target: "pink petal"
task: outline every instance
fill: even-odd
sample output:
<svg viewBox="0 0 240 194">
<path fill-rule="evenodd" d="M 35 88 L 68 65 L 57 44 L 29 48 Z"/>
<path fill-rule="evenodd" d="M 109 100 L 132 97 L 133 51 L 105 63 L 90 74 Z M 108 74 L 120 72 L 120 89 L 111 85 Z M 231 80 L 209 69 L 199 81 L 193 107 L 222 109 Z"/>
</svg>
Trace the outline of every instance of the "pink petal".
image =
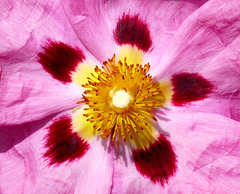
<svg viewBox="0 0 240 194">
<path fill-rule="evenodd" d="M 50 39 L 56 41 L 61 41 L 74 47 L 78 46 L 86 55 L 89 54 L 79 40 L 76 35 L 74 31 L 68 21 L 65 15 L 64 11 L 58 1 L 51 1 L 43 0 L 39 1 L 35 0 L 28 2 L 14 1 L 4 0 L 0 2 L 2 10 L 1 14 L 3 16 L 0 21 L 0 36 L 1 40 L 0 49 L 0 66 L 22 62 L 28 60 L 33 57 L 41 50 L 43 45 L 45 45 L 47 40 Z"/>
<path fill-rule="evenodd" d="M 116 43 L 112 39 L 112 32 L 109 28 L 110 23 L 108 18 L 110 17 L 105 13 L 107 9 L 102 1 L 84 1 L 72 0 L 62 1 L 63 7 L 67 16 L 79 39 L 94 56 L 101 62 L 102 62 L 112 57 L 116 47 Z"/>
<path fill-rule="evenodd" d="M 223 117 L 219 115 L 202 113 L 188 114 L 189 113 L 181 114 L 183 113 L 175 114 L 174 113 L 166 116 L 173 122 L 162 122 L 163 129 L 169 129 L 168 131 L 171 135 L 172 142 L 175 146 L 177 154 L 179 158 L 179 177 L 182 173 L 182 177 L 186 174 L 185 169 L 189 170 L 194 176 L 191 175 L 193 183 L 200 185 L 204 191 L 220 193 L 225 193 L 237 191 L 240 188 L 238 184 L 240 171 L 239 164 L 240 146 L 239 142 L 240 138 L 239 132 L 240 126 L 239 122 Z M 180 185 L 172 187 L 174 188 L 181 189 Z M 189 182 L 189 180 L 186 176 L 184 181 Z"/>
<path fill-rule="evenodd" d="M 91 147 L 85 156 L 76 162 L 65 164 L 58 166 L 49 167 L 47 162 L 43 157 L 43 155 L 46 150 L 44 147 L 45 142 L 44 138 L 47 134 L 46 126 L 47 126 L 51 123 L 48 119 L 12 127 L 1 127 L 0 145 L 1 151 L 0 162 L 1 170 L 0 183 L 1 193 L 42 193 L 105 193 L 109 193 L 112 185 L 112 176 L 113 170 L 112 166 L 111 153 L 107 152 L 100 142 L 95 141 L 90 143 Z M 103 180 L 100 185 L 99 182 L 100 180 Z"/>
<path fill-rule="evenodd" d="M 52 1 L 34 1 L 29 2 L 13 1 L 4 1 L 3 5 L 2 20 L 0 20 L 0 36 L 1 40 L 0 49 L 0 65 L 2 72 L 0 86 L 1 91 L 0 102 L 0 123 L 3 125 L 12 125 L 37 120 L 56 113 L 64 111 L 76 106 L 76 102 L 80 99 L 82 90 L 74 86 L 64 86 L 53 79 L 41 66 L 37 61 L 37 53 L 41 51 L 41 47 L 45 44 L 48 38 L 58 41 L 62 41 L 74 47 L 77 45 L 88 57 L 89 54 L 78 39 L 67 19 L 61 5 Z"/>
<path fill-rule="evenodd" d="M 133 5 L 131 9 L 135 12 L 140 13 L 140 16 L 149 23 L 150 33 L 153 44 L 152 46 L 153 48 L 151 52 L 146 53 L 146 62 L 149 62 L 151 66 L 150 73 L 154 76 L 158 75 L 159 69 L 161 65 L 159 62 L 166 49 L 171 42 L 175 40 L 175 35 L 178 31 L 184 21 L 202 6 L 207 0 L 200 0 L 196 1 L 192 1 L 140 1 L 138 5 L 139 6 Z"/>
<path fill-rule="evenodd" d="M 38 120 L 47 116 L 55 114 L 69 109 L 76 106 L 76 102 L 81 98 L 82 91 L 79 87 L 72 85 L 66 85 L 60 84 L 56 79 L 56 81 L 42 69 L 41 65 L 34 60 L 30 60 L 23 63 L 14 64 L 8 67 L 4 66 L 2 69 L 2 74 L 1 78 L 0 87 L 3 92 L 0 98 L 0 108 L 1 106 L 0 121 L 1 125 L 9 125 L 25 123 L 26 122 Z"/>
<path fill-rule="evenodd" d="M 194 1 L 188 2 L 166 1 L 102 1 L 104 0 L 96 1 L 90 1 L 86 0 L 82 1 L 72 0 L 64 0 L 62 3 L 68 18 L 79 38 L 92 54 L 101 62 L 106 60 L 111 57 L 115 53 L 119 51 L 114 40 L 113 33 L 116 27 L 118 19 L 122 17 L 124 13 L 132 15 L 140 15 L 138 16 L 150 26 L 150 35 L 153 41 L 153 47 L 156 48 L 155 55 L 161 56 L 161 49 L 165 48 L 169 41 L 184 19 L 186 18 L 194 11 L 206 1 L 200 1 L 196 2 Z"/>
<path fill-rule="evenodd" d="M 32 36 L 35 43 L 35 47 L 32 47 L 32 53 L 40 48 L 41 44 L 45 43 L 46 39 L 50 38 L 55 40 L 64 42 L 74 46 L 76 45 L 81 46 L 81 44 L 77 38 L 69 23 L 59 2 L 55 1 L 40 0 L 42 1 L 33 0 L 29 2 L 15 1 L 3 0 L 1 7 L 3 10 L 1 13 L 2 15 L 0 23 L 0 36 L 1 40 L 0 51 L 6 55 L 6 53 L 22 48 Z M 18 57 L 23 57 L 19 55 Z M 30 52 L 31 50 L 27 51 Z"/>
<path fill-rule="evenodd" d="M 159 123 L 162 129 L 166 131 L 169 135 L 169 138 L 174 146 L 175 152 L 178 158 L 178 168 L 175 176 L 171 177 L 168 183 L 163 187 L 159 184 L 155 184 L 136 171 L 135 166 L 130 159 L 124 163 L 124 155 L 128 157 L 128 152 L 123 153 L 118 150 L 116 154 L 117 158 L 114 162 L 113 193 L 120 190 L 124 193 L 230 193 L 234 193 L 240 189 L 239 183 L 240 167 L 239 169 L 240 159 L 240 133 L 239 135 L 240 123 L 218 115 L 202 113 L 195 114 L 185 113 L 184 113 L 166 115 L 172 122 L 161 120 Z"/>
<path fill-rule="evenodd" d="M 240 27 L 238 24 L 239 14 L 235 9 L 240 4 L 236 0 L 231 0 L 227 6 L 224 2 L 218 1 L 209 1 L 188 18 L 182 24 L 175 35 L 173 40 L 168 47 L 161 58 L 160 73 L 161 76 L 165 76 L 185 70 L 191 70 L 191 72 L 207 73 L 210 74 L 222 67 L 224 64 L 218 64 L 217 58 L 222 58 L 224 54 L 226 58 L 224 61 L 226 67 L 228 61 L 228 66 L 231 68 L 230 58 L 236 55 L 235 51 L 239 46 L 236 45 L 238 38 L 238 31 Z M 228 14 L 230 12 L 233 14 Z"/>
<path fill-rule="evenodd" d="M 230 112 L 231 118 L 236 120 L 239 121 L 240 121 L 240 105 L 239 101 L 240 97 L 240 89 L 238 90 L 232 95 L 230 103 Z"/>
<path fill-rule="evenodd" d="M 239 56 L 240 46 L 239 29 L 240 31 L 239 20 L 240 16 L 238 11 L 234 10 L 239 6 L 239 2 L 235 1 L 231 1 L 227 5 L 223 2 L 219 1 L 209 1 L 200 8 L 186 20 L 182 24 L 177 33 L 175 34 L 174 39 L 170 44 L 159 61 L 159 78 L 164 79 L 169 79 L 173 74 L 181 72 L 198 73 L 214 85 L 215 92 L 210 96 L 209 95 L 210 100 L 205 99 L 204 102 L 197 102 L 186 108 L 186 111 L 194 112 L 197 111 L 211 112 L 221 114 L 236 119 L 237 113 L 232 114 L 233 106 L 230 101 L 234 101 L 238 102 L 239 98 L 234 95 L 239 88 L 240 78 L 240 63 Z M 177 111 L 184 111 L 184 109 L 177 109 Z"/>
</svg>

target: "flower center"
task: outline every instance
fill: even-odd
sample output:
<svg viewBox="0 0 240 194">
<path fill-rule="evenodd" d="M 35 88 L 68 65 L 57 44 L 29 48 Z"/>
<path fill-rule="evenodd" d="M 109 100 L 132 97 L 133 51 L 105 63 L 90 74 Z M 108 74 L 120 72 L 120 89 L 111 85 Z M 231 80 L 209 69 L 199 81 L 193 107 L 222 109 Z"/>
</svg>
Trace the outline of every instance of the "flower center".
<svg viewBox="0 0 240 194">
<path fill-rule="evenodd" d="M 113 93 L 112 100 L 112 106 L 113 106 L 112 108 L 116 107 L 114 108 L 126 109 L 129 105 L 131 99 L 131 95 L 125 91 L 124 90 L 120 90 L 118 91 Z M 125 111 L 120 111 L 123 112 Z M 111 92 L 110 93 L 111 95 Z"/>
<path fill-rule="evenodd" d="M 126 143 L 127 142 L 134 147 L 144 149 L 157 139 L 154 128 L 154 123 L 157 119 L 153 116 L 155 108 L 163 106 L 165 99 L 160 90 L 159 83 L 155 82 L 149 74 L 147 74 L 150 67 L 149 63 L 143 66 L 138 64 L 127 65 L 126 58 L 123 62 L 121 61 L 115 62 L 115 54 L 113 58 L 103 63 L 105 65 L 100 69 L 99 67 L 95 67 L 95 72 L 93 72 L 91 77 L 88 77 L 88 82 L 82 86 L 86 89 L 84 93 L 82 101 L 77 103 L 84 103 L 89 106 L 83 110 L 86 112 L 82 115 L 86 117 L 86 121 L 93 123 L 93 130 L 100 131 L 100 137 L 104 138 L 111 137 L 112 141 L 117 140 L 116 145 L 118 146 L 121 139 Z"/>
<path fill-rule="evenodd" d="M 132 96 L 128 91 L 123 89 L 118 90 L 117 91 L 116 88 L 113 89 L 109 92 L 109 104 L 112 109 L 116 112 L 118 113 L 122 113 L 128 110 L 130 107 L 133 101 L 133 97 Z"/>
</svg>

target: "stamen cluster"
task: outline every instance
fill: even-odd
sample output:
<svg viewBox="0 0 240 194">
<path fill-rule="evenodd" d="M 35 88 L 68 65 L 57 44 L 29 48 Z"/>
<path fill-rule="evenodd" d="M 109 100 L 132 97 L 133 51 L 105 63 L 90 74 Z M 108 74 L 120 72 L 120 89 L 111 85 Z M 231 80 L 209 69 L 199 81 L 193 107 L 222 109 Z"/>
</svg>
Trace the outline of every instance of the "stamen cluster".
<svg viewBox="0 0 240 194">
<path fill-rule="evenodd" d="M 82 86 L 86 89 L 82 99 L 79 103 L 85 103 L 88 107 L 84 109 L 84 115 L 87 121 L 93 123 L 93 130 L 96 130 L 100 132 L 100 137 L 105 138 L 111 137 L 113 142 L 116 137 L 116 146 L 118 147 L 121 137 L 124 143 L 128 142 L 129 143 L 136 148 L 145 149 L 148 145 L 156 140 L 157 136 L 154 132 L 154 121 L 157 121 L 153 114 L 156 107 L 161 107 L 165 99 L 161 92 L 159 83 L 155 82 L 151 76 L 147 74 L 150 68 L 150 64 L 145 64 L 144 66 L 137 64 L 132 64 L 128 65 L 125 57 L 123 63 L 120 59 L 116 64 L 114 55 L 112 59 L 104 62 L 101 69 L 96 66 L 91 76 L 87 78 L 88 82 Z M 131 98 L 128 105 L 123 108 L 114 106 L 112 99 L 114 93 L 123 89 Z"/>
</svg>

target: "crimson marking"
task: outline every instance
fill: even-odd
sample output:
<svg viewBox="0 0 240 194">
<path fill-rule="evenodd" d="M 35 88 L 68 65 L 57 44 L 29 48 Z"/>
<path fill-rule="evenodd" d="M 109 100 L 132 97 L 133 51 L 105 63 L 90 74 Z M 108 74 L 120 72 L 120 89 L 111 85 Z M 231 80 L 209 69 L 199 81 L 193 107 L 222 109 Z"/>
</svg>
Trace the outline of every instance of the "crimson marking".
<svg viewBox="0 0 240 194">
<path fill-rule="evenodd" d="M 182 73 L 173 75 L 171 80 L 172 82 L 174 94 L 173 93 L 172 101 L 175 106 L 181 106 L 185 105 L 185 104 L 193 101 L 202 100 L 206 98 L 213 90 L 214 86 L 207 80 L 200 75 L 196 73 L 187 73 L 186 72 Z"/>
<path fill-rule="evenodd" d="M 78 49 L 75 49 L 61 42 L 55 42 L 49 41 L 45 47 L 43 47 L 44 51 L 38 54 L 39 59 L 38 62 L 42 64 L 43 68 L 49 73 L 53 76 L 52 77 L 64 83 L 71 82 L 71 72 L 73 72 L 79 63 L 83 61 L 85 57 L 82 51 Z"/>
<path fill-rule="evenodd" d="M 142 150 L 134 150 L 133 153 L 133 157 L 137 170 L 144 176 L 148 177 L 152 182 L 157 183 L 161 183 L 162 187 L 166 183 L 168 183 L 168 179 L 172 176 L 175 175 L 177 167 L 176 162 L 177 164 L 176 156 L 173 150 L 171 143 L 162 135 L 160 135 L 155 143 L 151 144 L 148 149 Z"/>
<path fill-rule="evenodd" d="M 78 158 L 79 158 L 83 157 L 90 147 L 88 143 L 83 140 L 75 131 L 73 134 L 72 129 L 71 119 L 67 116 L 63 116 L 59 118 L 47 129 L 49 129 L 48 133 L 46 137 L 46 142 L 45 147 L 47 148 L 47 152 L 43 155 L 49 160 L 49 165 L 55 164 L 59 165 L 60 164 L 67 161 L 71 162 L 72 161 Z"/>
<path fill-rule="evenodd" d="M 124 14 L 122 18 L 120 18 L 114 31 L 114 37 L 116 41 L 119 45 L 126 44 L 131 44 L 132 46 L 136 46 L 140 49 L 144 51 L 148 51 L 152 44 L 152 41 L 150 36 L 150 32 L 146 23 L 145 23 L 140 19 L 139 19 L 138 15 L 133 16 L 127 15 Z"/>
</svg>

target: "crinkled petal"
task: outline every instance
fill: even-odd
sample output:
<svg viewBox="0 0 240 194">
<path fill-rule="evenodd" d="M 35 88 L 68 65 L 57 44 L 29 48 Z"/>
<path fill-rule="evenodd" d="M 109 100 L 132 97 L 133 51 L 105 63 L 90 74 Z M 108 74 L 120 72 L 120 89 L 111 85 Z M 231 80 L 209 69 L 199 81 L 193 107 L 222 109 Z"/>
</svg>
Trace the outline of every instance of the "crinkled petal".
<svg viewBox="0 0 240 194">
<path fill-rule="evenodd" d="M 168 183 L 163 187 L 159 184 L 152 183 L 147 177 L 144 177 L 137 171 L 132 159 L 126 160 L 126 157 L 131 153 L 125 150 L 124 152 L 117 151 L 114 163 L 113 194 L 120 190 L 124 193 L 230 193 L 234 193 L 240 189 L 238 182 L 240 181 L 240 170 L 239 166 L 240 162 L 240 137 L 239 133 L 240 127 L 240 123 L 225 117 L 219 115 L 202 113 L 194 114 L 189 113 L 181 114 L 183 113 L 176 114 L 174 113 L 166 116 L 172 121 L 160 121 L 159 123 L 163 130 L 168 134 L 174 148 L 178 161 L 178 168 L 175 176 L 171 177 Z"/>
<path fill-rule="evenodd" d="M 0 52 L 0 63 L 1 71 L 0 90 L 1 88 L 0 105 L 1 110 L 0 121 L 1 125 L 13 125 L 36 120 L 43 118 L 49 115 L 64 111 L 76 106 L 76 103 L 81 97 L 82 90 L 73 85 L 64 85 L 57 82 L 46 72 L 38 61 L 37 53 L 41 51 L 43 46 L 50 39 L 53 41 L 61 41 L 73 47 L 79 47 L 84 53 L 87 58 L 93 58 L 80 42 L 67 19 L 61 5 L 58 0 L 54 1 L 38 1 L 25 2 L 17 1 L 3 1 L 4 10 L 0 13 L 4 16 L 0 19 L 0 35 L 1 39 Z"/>
<path fill-rule="evenodd" d="M 73 85 L 64 85 L 59 83 L 53 79 L 46 73 L 45 73 L 40 64 L 31 60 L 23 63 L 13 64 L 10 68 L 6 67 L 2 67 L 2 73 L 0 85 L 2 91 L 5 91 L 1 94 L 0 101 L 1 112 L 0 121 L 1 125 L 14 125 L 41 119 L 49 115 L 52 115 L 69 109 L 76 106 L 76 102 L 81 98 L 82 91 L 77 86 Z"/>
<path fill-rule="evenodd" d="M 240 97 L 240 86 L 239 89 L 232 95 L 230 103 L 230 115 L 232 116 L 229 116 L 235 120 L 240 121 L 240 105 L 239 101 Z"/>
<path fill-rule="evenodd" d="M 26 44 L 27 40 L 29 40 L 31 36 L 35 42 L 32 47 L 27 50 L 32 53 L 29 54 L 31 55 L 37 52 L 35 51 L 40 48 L 41 44 L 45 43 L 46 39 L 51 38 L 57 41 L 62 41 L 71 45 L 74 46 L 76 45 L 81 46 L 81 45 L 75 33 L 72 29 L 65 15 L 61 5 L 58 0 L 50 0 L 52 1 L 40 0 L 41 1 L 34 0 L 30 2 L 14 1 L 8 1 L 4 0 L 0 3 L 2 3 L 1 8 L 3 8 L 2 15 L 0 22 L 0 28 L 1 46 L 0 44 L 1 57 L 6 55 L 7 53 L 12 52 L 21 48 Z M 15 58 L 23 58 L 23 56 L 15 56 Z M 25 55 L 27 53 L 21 53 Z M 5 56 L 9 58 L 10 60 L 9 56 Z"/>
<path fill-rule="evenodd" d="M 174 39 L 166 49 L 163 56 L 161 58 L 159 70 L 160 76 L 165 76 L 170 75 L 179 71 L 184 71 L 188 70 L 192 72 L 204 72 L 207 70 L 212 70 L 215 65 L 215 69 L 219 69 L 216 59 L 228 53 L 226 61 L 237 55 L 233 53 L 237 51 L 236 41 L 234 45 L 234 43 L 239 37 L 238 29 L 240 28 L 239 23 L 239 14 L 236 9 L 239 5 L 239 1 L 232 0 L 227 4 L 221 1 L 212 0 L 214 1 L 209 1 L 200 8 L 197 11 L 184 21 L 174 36 Z"/>
<path fill-rule="evenodd" d="M 175 39 L 175 35 L 178 31 L 179 28 L 183 22 L 203 5 L 207 0 L 191 1 L 151 1 L 143 0 L 141 1 L 136 1 L 137 5 L 132 6 L 131 10 L 136 13 L 139 13 L 140 17 L 142 17 L 149 25 L 150 33 L 152 40 L 153 45 L 151 51 L 146 53 L 145 57 L 147 62 L 149 62 L 151 66 L 150 73 L 154 76 L 158 75 L 160 63 L 159 62 L 166 49 L 171 42 Z"/>
<path fill-rule="evenodd" d="M 106 12 L 108 8 L 103 1 L 96 1 L 98 0 L 88 1 L 68 0 L 61 2 L 67 16 L 71 24 L 77 35 L 80 40 L 91 53 L 101 62 L 102 62 L 112 57 L 113 54 L 116 47 L 115 43 L 112 39 L 112 30 L 108 27 L 113 25 L 112 21 L 108 19 L 110 17 Z M 113 2 L 109 1 L 110 7 Z"/>
<path fill-rule="evenodd" d="M 70 22 L 79 38 L 94 56 L 101 62 L 111 57 L 113 53 L 118 51 L 117 43 L 114 39 L 113 33 L 117 25 L 118 20 L 122 17 L 124 13 L 132 16 L 139 15 L 140 19 L 148 25 L 150 31 L 150 35 L 153 41 L 153 48 L 155 55 L 158 54 L 158 58 L 152 59 L 155 64 L 162 52 L 184 19 L 185 19 L 206 1 L 199 1 L 197 2 L 193 1 L 187 2 L 183 1 L 179 2 L 175 1 L 144 1 L 146 0 L 138 1 L 98 1 L 86 0 L 82 1 L 72 0 L 67 1 L 62 1 L 62 4 L 68 17 Z"/>
<path fill-rule="evenodd" d="M 45 45 L 49 39 L 52 41 L 58 42 L 60 41 L 65 43 L 74 48 L 77 47 L 82 50 L 86 57 L 90 54 L 87 51 L 81 43 L 68 20 L 62 7 L 59 0 L 53 0 L 49 1 L 45 0 L 34 0 L 30 2 L 15 1 L 3 0 L 1 2 L 1 14 L 2 16 L 0 22 L 0 36 L 1 40 L 0 51 L 0 66 L 5 66 L 16 63 L 25 61 L 33 57 L 36 57 L 37 54 L 42 51 L 42 46 L 46 46 Z M 35 60 L 37 61 L 37 57 Z"/>
<path fill-rule="evenodd" d="M 47 135 L 46 127 L 52 122 L 48 119 L 12 127 L 1 127 L 0 148 L 1 148 L 0 167 L 1 174 L 0 179 L 0 183 L 1 193 L 51 193 L 110 193 L 112 182 L 112 174 L 113 172 L 111 154 L 106 151 L 104 146 L 99 142 L 95 140 L 90 143 L 90 148 L 84 157 L 74 162 L 64 163 L 58 166 L 49 167 L 47 162 L 43 156 L 46 150 L 44 137 Z"/>
<path fill-rule="evenodd" d="M 221 1 L 210 1 L 206 3 L 184 21 L 174 36 L 173 40 L 167 48 L 159 61 L 159 78 L 165 79 L 170 79 L 173 74 L 185 72 L 188 73 L 197 73 L 214 85 L 214 92 L 209 96 L 210 100 L 209 101 L 205 99 L 204 102 L 199 101 L 191 104 L 194 105 L 186 107 L 186 111 L 203 111 L 216 113 L 236 119 L 236 111 L 232 117 L 231 113 L 232 101 L 239 102 L 239 98 L 235 94 L 239 90 L 240 76 L 240 62 L 239 58 L 240 46 L 240 38 L 239 34 L 240 26 L 240 15 L 236 8 L 240 6 L 239 2 L 232 0 L 227 4 Z M 177 111 L 184 111 L 181 106 Z"/>
</svg>

